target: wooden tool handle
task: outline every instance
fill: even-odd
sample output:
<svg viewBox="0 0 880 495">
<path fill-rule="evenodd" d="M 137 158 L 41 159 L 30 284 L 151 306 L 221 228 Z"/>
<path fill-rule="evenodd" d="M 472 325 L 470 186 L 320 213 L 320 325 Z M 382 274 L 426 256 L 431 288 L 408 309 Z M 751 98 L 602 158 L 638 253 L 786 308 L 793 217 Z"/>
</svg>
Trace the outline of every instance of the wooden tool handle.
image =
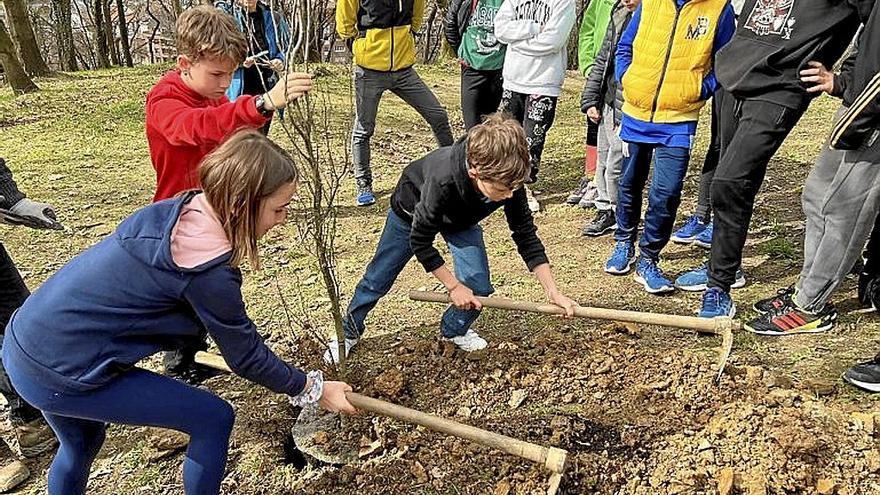
<svg viewBox="0 0 880 495">
<path fill-rule="evenodd" d="M 352 392 L 347 392 L 346 396 L 350 403 L 358 409 L 386 416 L 406 422 L 420 425 L 432 430 L 458 437 L 542 464 L 553 473 L 563 473 L 567 463 L 567 451 L 556 448 L 548 448 L 502 435 L 408 408 Z M 205 352 L 197 352 L 194 359 L 197 363 L 227 372 L 232 372 L 221 355 Z"/>
<path fill-rule="evenodd" d="M 403 421 L 420 425 L 432 430 L 461 438 L 523 458 L 542 464 L 550 471 L 554 473 L 563 473 L 567 463 L 567 451 L 553 447 L 549 448 L 527 442 L 426 413 L 352 392 L 347 392 L 346 396 L 351 404 L 361 410 L 367 411 Z"/>
<path fill-rule="evenodd" d="M 608 320 L 691 329 L 705 333 L 722 334 L 725 329 L 740 329 L 740 323 L 728 318 L 713 318 L 713 319 L 673 315 L 578 306 L 575 310 L 575 316 L 586 318 Z M 526 301 L 520 301 L 497 297 L 476 297 L 484 307 L 532 312 L 544 314 L 565 315 L 565 310 L 558 306 L 547 303 L 543 304 Z M 448 294 L 430 291 L 411 291 L 408 296 L 414 300 L 426 302 L 451 303 L 451 299 Z"/>
</svg>

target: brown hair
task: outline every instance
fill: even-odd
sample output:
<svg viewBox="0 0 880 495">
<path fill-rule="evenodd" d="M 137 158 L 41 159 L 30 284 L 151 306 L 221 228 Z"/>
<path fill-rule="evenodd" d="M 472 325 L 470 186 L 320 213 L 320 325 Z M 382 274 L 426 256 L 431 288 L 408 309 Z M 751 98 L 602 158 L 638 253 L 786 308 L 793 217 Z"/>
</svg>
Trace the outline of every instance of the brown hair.
<svg viewBox="0 0 880 495">
<path fill-rule="evenodd" d="M 200 180 L 205 196 L 219 218 L 232 247 L 230 265 L 237 266 L 246 258 L 253 268 L 257 271 L 260 267 L 257 246 L 257 229 L 261 210 L 264 199 L 274 193 L 282 186 L 299 180 L 299 173 L 290 154 L 279 146 L 255 130 L 248 129 L 238 131 L 202 160 L 199 170 Z"/>
<path fill-rule="evenodd" d="M 493 182 L 512 189 L 517 189 L 525 182 L 530 172 L 530 163 L 526 138 L 522 126 L 508 114 L 498 112 L 487 116 L 480 125 L 475 126 L 468 131 L 467 158 L 468 166 L 476 170 L 482 180 Z"/>
<path fill-rule="evenodd" d="M 247 41 L 244 35 L 238 28 L 232 16 L 221 10 L 208 5 L 201 5 L 185 10 L 176 21 L 176 34 L 177 48 L 180 55 L 185 55 L 194 63 L 203 58 L 225 60 L 238 64 L 244 60 L 247 52 Z"/>
</svg>

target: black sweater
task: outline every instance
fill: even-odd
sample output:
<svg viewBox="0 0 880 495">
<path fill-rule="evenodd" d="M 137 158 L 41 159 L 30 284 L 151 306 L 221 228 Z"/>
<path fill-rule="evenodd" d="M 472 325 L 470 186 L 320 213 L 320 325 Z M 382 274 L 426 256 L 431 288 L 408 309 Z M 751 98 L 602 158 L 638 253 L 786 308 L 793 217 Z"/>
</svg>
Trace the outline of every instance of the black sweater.
<svg viewBox="0 0 880 495">
<path fill-rule="evenodd" d="M 800 79 L 799 73 L 811 59 L 821 62 L 827 67 L 832 67 L 844 53 L 861 22 L 866 20 L 874 0 L 746 0 L 740 16 L 736 33 L 732 41 L 719 51 L 715 68 L 718 80 L 725 89 L 738 97 L 768 101 L 792 108 L 801 108 L 811 99 Z"/>
<path fill-rule="evenodd" d="M 496 210 L 503 207 L 508 224 L 519 253 L 530 270 L 543 263 L 548 262 L 543 245 L 537 235 L 537 230 L 528 206 L 524 188 L 518 189 L 510 199 L 500 202 L 490 201 L 476 189 L 468 175 L 466 160 L 467 138 L 461 138 L 451 146 L 440 148 L 413 162 L 405 168 L 391 198 L 391 208 L 400 217 L 412 223 L 410 241 L 413 252 L 426 271 L 430 272 L 444 265 L 444 260 L 433 244 L 438 233 L 461 231 L 477 224 Z"/>
</svg>

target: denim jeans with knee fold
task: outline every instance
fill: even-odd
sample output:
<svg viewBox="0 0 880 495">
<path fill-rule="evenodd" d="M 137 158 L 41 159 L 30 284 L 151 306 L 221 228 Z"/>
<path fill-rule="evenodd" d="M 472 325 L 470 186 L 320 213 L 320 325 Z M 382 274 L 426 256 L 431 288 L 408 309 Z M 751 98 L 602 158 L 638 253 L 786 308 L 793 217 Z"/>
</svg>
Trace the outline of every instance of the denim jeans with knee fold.
<svg viewBox="0 0 880 495">
<path fill-rule="evenodd" d="M 375 253 L 356 289 L 348 308 L 344 323 L 346 338 L 358 338 L 364 333 L 366 317 L 382 297 L 387 294 L 399 274 L 413 255 L 410 245 L 411 224 L 390 210 Z M 461 231 L 442 233 L 452 256 L 455 276 L 478 296 L 489 296 L 494 290 L 490 282 L 488 263 L 482 228 L 478 224 Z M 451 338 L 464 335 L 480 314 L 480 310 L 461 310 L 451 306 L 443 314 L 441 321 L 441 331 L 444 337 Z"/>
</svg>

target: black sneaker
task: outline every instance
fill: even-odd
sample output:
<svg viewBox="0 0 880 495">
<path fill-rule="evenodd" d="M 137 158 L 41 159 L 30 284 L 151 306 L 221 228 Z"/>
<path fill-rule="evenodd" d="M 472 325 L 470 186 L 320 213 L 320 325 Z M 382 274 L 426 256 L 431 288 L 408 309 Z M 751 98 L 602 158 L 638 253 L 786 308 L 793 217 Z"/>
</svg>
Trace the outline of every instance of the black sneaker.
<svg viewBox="0 0 880 495">
<path fill-rule="evenodd" d="M 610 210 L 598 210 L 593 220 L 585 226 L 582 232 L 583 236 L 597 237 L 612 232 L 617 228 L 615 212 L 609 209 Z"/>
<path fill-rule="evenodd" d="M 859 273 L 858 284 L 858 298 L 861 305 L 865 307 L 872 307 L 877 308 L 875 301 L 880 302 L 880 279 L 877 275 L 863 271 Z"/>
<path fill-rule="evenodd" d="M 864 390 L 871 392 L 880 392 L 880 353 L 871 360 L 858 364 L 847 370 L 843 376 L 844 381 Z"/>
<path fill-rule="evenodd" d="M 832 329 L 838 317 L 838 313 L 833 305 L 829 303 L 821 310 L 814 313 L 798 308 L 790 299 L 780 307 L 771 310 L 744 325 L 745 329 L 756 334 L 777 336 L 806 333 L 819 333 Z"/>
<path fill-rule="evenodd" d="M 795 290 L 793 285 L 786 288 L 777 290 L 777 294 L 772 297 L 760 300 L 753 305 L 753 308 L 760 313 L 766 313 L 772 310 L 780 308 L 788 304 L 793 305 L 792 298 L 793 297 Z"/>
</svg>

